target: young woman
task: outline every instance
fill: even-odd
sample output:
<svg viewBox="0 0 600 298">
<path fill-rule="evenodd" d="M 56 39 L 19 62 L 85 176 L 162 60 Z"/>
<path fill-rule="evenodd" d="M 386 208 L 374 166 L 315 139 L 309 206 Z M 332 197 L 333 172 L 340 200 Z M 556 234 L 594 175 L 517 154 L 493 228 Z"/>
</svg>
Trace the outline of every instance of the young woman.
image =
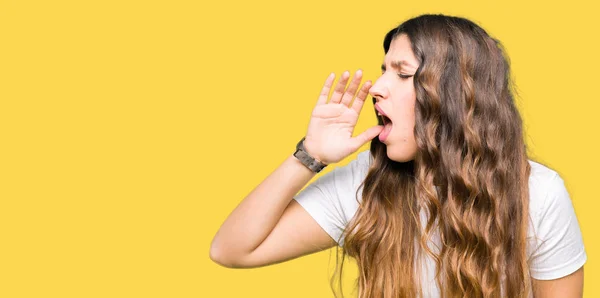
<svg viewBox="0 0 600 298">
<path fill-rule="evenodd" d="M 381 77 L 372 85 L 368 80 L 359 88 L 363 75 L 357 71 L 347 88 L 350 74 L 345 71 L 329 98 L 335 75 L 328 76 L 312 114 L 306 135 L 293 154 L 247 196 L 223 223 L 211 244 L 210 257 L 218 263 L 231 268 L 267 266 L 340 245 L 343 254 L 356 259 L 359 268 L 358 297 L 583 297 L 583 265 L 587 259 L 578 222 L 563 180 L 555 171 L 528 158 L 523 137 L 522 122 L 514 101 L 508 60 L 500 43 L 471 21 L 463 18 L 440 15 L 423 15 L 406 21 L 386 34 L 383 44 L 385 53 Z M 351 136 L 368 93 L 372 96 L 379 123 L 356 136 Z M 370 150 L 361 152 L 348 165 L 335 168 L 299 192 L 322 167 L 341 161 L 370 141 Z"/>
</svg>

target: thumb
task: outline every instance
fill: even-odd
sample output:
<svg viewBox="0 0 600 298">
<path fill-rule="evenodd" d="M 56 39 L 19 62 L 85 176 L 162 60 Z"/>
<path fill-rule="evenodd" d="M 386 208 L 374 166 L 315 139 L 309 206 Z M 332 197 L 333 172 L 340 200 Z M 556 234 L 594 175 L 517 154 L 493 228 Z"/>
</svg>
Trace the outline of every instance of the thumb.
<svg viewBox="0 0 600 298">
<path fill-rule="evenodd" d="M 353 152 L 357 150 L 362 146 L 380 134 L 384 127 L 383 125 L 377 125 L 367 129 L 367 130 L 352 139 L 352 148 Z"/>
</svg>

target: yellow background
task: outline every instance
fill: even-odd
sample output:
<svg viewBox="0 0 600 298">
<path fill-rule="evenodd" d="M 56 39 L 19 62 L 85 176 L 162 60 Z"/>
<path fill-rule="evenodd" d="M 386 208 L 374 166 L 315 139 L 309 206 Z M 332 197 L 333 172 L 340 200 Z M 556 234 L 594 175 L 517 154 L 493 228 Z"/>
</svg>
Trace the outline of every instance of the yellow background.
<svg viewBox="0 0 600 298">
<path fill-rule="evenodd" d="M 381 42 L 386 32 L 408 18 L 426 12 L 460 15 L 474 20 L 503 42 L 511 59 L 515 79 L 522 95 L 518 102 L 524 119 L 531 157 L 556 169 L 566 181 L 580 222 L 588 255 L 585 271 L 585 297 L 600 297 L 600 266 L 594 256 L 600 250 L 596 227 L 600 222 L 598 197 L 599 76 L 597 30 L 600 26 L 597 7 L 586 1 L 566 1 L 556 4 L 510 1 L 390 1 L 386 2 L 316 1 L 15 1 L 0 1 L 0 297 L 332 297 L 328 284 L 329 250 L 269 267 L 247 270 L 225 269 L 209 260 L 210 240 L 233 208 L 293 151 L 295 144 L 304 135 L 313 105 L 328 73 L 363 68 L 366 79 L 376 80 L 383 55 Z M 370 101 L 365 105 L 356 132 L 376 124 Z M 345 281 L 350 282 L 355 275 L 350 265 Z M 338 165 L 346 164 L 355 154 Z"/>
</svg>

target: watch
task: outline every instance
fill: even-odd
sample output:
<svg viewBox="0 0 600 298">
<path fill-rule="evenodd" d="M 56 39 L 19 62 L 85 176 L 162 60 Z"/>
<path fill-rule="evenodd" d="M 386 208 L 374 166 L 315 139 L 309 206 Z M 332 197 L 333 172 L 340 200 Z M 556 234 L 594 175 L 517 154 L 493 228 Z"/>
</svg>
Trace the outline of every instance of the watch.
<svg viewBox="0 0 600 298">
<path fill-rule="evenodd" d="M 305 137 L 303 137 L 298 143 L 296 146 L 296 150 L 293 155 L 303 164 L 307 167 L 312 171 L 316 173 L 319 173 L 322 169 L 326 167 L 327 165 L 321 162 L 307 153 L 304 147 L 304 143 Z"/>
</svg>

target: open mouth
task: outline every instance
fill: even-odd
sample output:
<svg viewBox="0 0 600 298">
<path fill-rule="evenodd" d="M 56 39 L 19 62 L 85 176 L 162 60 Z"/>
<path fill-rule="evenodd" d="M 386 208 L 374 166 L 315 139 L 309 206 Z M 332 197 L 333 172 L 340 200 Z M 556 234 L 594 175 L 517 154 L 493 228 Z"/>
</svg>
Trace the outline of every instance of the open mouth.
<svg viewBox="0 0 600 298">
<path fill-rule="evenodd" d="M 378 118 L 379 124 L 384 125 L 391 123 L 391 121 L 390 119 L 376 103 L 375 106 L 376 114 Z"/>
<path fill-rule="evenodd" d="M 380 142 L 384 143 L 387 139 L 391 132 L 392 128 L 392 122 L 390 119 L 383 110 L 376 102 L 374 106 L 375 107 L 379 125 L 383 125 L 384 129 L 380 132 L 379 137 Z"/>
<path fill-rule="evenodd" d="M 385 125 L 392 122 L 391 121 L 387 116 L 386 116 L 379 113 L 377 113 L 378 118 L 381 125 Z"/>
</svg>

